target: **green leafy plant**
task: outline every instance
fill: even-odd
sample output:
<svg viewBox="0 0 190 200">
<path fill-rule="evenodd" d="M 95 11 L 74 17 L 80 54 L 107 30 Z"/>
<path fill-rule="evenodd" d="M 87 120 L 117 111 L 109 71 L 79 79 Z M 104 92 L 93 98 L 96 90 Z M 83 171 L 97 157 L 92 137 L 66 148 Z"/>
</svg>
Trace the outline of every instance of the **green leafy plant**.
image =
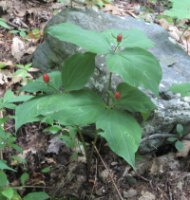
<svg viewBox="0 0 190 200">
<path fill-rule="evenodd" d="M 180 0 L 182 1 L 174 0 L 170 0 L 170 2 L 173 2 L 172 9 L 164 11 L 164 15 L 165 15 L 179 19 L 181 19 L 190 18 L 190 13 L 189 8 L 190 10 L 190 4 L 189 0 Z"/>
<path fill-rule="evenodd" d="M 155 17 L 160 18 L 161 18 L 165 19 L 168 23 L 173 24 L 174 22 L 174 18 L 169 16 L 156 15 L 158 16 Z"/>
<path fill-rule="evenodd" d="M 40 33 L 39 29 L 34 29 L 31 31 L 29 31 L 27 35 L 26 34 L 27 38 L 35 39 L 38 39 L 42 37 L 44 35 Z"/>
<path fill-rule="evenodd" d="M 18 28 L 18 30 L 13 30 L 8 32 L 14 34 L 19 33 L 20 36 L 25 39 L 26 37 L 26 39 L 30 39 L 29 35 L 28 37 L 26 33 L 29 31 L 26 29 Z"/>
<path fill-rule="evenodd" d="M 67 2 L 63 0 L 58 0 L 59 2 L 67 4 Z"/>
<path fill-rule="evenodd" d="M 23 78 L 23 79 L 27 76 L 28 72 L 28 69 L 29 71 L 31 66 L 32 66 L 32 63 L 26 65 L 25 66 L 23 65 L 15 65 L 20 68 L 22 69 L 17 70 L 13 75 L 13 77 L 18 75 L 21 74 Z"/>
<path fill-rule="evenodd" d="M 46 123 L 50 125 L 49 127 L 43 130 L 43 132 L 49 131 L 53 134 L 57 134 L 58 132 L 62 132 L 62 135 L 57 135 L 58 138 L 60 138 L 60 141 L 65 143 L 67 147 L 71 148 L 75 148 L 75 147 L 83 144 L 77 142 L 79 141 L 75 139 L 75 137 L 77 133 L 77 129 L 71 126 L 61 127 L 61 126 L 56 124 L 54 120 L 50 118 L 45 118 L 41 120 L 41 123 Z M 77 155 L 76 151 L 72 156 L 72 158 L 75 158 Z M 85 143 L 85 145 L 90 145 L 87 143 Z"/>
<path fill-rule="evenodd" d="M 1 68 L 5 67 L 7 64 L 5 63 L 1 63 L 0 66 L 0 70 L 1 72 Z"/>
<path fill-rule="evenodd" d="M 190 83 L 182 83 L 180 84 L 175 84 L 170 87 L 168 91 L 171 91 L 175 93 L 179 93 L 181 96 L 181 98 L 190 96 Z M 175 147 L 180 151 L 182 151 L 184 147 L 182 142 L 180 141 L 176 138 L 171 137 L 167 139 L 169 140 L 167 141 L 175 142 Z M 184 133 L 183 126 L 179 124 L 178 124 L 176 128 L 176 130 L 180 138 L 182 138 L 187 135 Z"/>
<path fill-rule="evenodd" d="M 149 0 L 148 3 L 148 5 L 146 6 L 141 6 L 141 8 L 139 4 L 138 6 L 140 7 L 135 9 L 138 9 L 136 10 L 140 9 L 139 10 L 138 13 L 139 11 L 139 14 L 141 9 L 144 13 L 139 15 L 141 18 L 138 18 L 142 21 L 149 22 L 153 22 L 153 20 L 151 19 L 147 19 L 147 16 L 152 16 L 152 13 L 155 11 L 150 7 L 151 3 L 151 2 L 155 2 L 156 4 L 157 0 Z"/>
<path fill-rule="evenodd" d="M 168 8 L 172 8 L 173 3 L 170 1 L 161 1 L 162 5 L 168 7 Z"/>
<path fill-rule="evenodd" d="M 22 158 L 20 158 L 16 155 L 13 154 L 12 149 L 13 149 L 23 154 L 23 150 L 18 145 L 14 143 L 17 139 L 16 137 L 12 136 L 12 134 L 7 132 L 6 133 L 6 128 L 5 124 L 8 118 L 8 117 L 5 117 L 5 108 L 14 109 L 16 108 L 15 102 L 25 101 L 30 99 L 34 97 L 32 96 L 22 96 L 14 97 L 14 93 L 11 91 L 7 91 L 4 96 L 4 97 L 0 99 L 0 111 L 4 112 L 3 113 L 3 117 L 0 120 L 0 149 L 1 153 L 0 168 L 0 199 L 2 200 L 6 200 L 8 199 L 13 200 L 17 199 L 18 200 L 22 200 L 22 199 L 18 193 L 17 194 L 17 189 L 24 187 L 25 187 L 25 182 L 28 177 L 29 177 L 28 173 L 24 172 L 21 176 L 21 180 L 22 186 L 14 187 L 10 186 L 7 176 L 4 170 L 10 170 L 14 172 L 18 172 L 17 171 L 9 167 L 3 159 L 2 149 L 6 147 L 10 152 L 12 154 L 11 158 L 13 159 L 12 165 L 19 164 L 22 170 L 25 171 L 26 169 L 21 166 L 20 163 L 24 163 L 27 164 L 26 160 Z M 44 200 L 50 197 L 46 193 L 42 192 L 33 192 L 35 193 L 30 193 L 23 197 L 23 200 L 28 200 L 32 199 L 43 200 Z M 9 117 L 13 117 L 14 116 L 9 116 Z"/>
<path fill-rule="evenodd" d="M 164 18 L 167 22 L 172 24 L 173 23 L 177 20 L 188 18 L 190 18 L 190 4 L 189 0 L 184 0 L 180 1 L 176 0 L 172 0 L 168 2 L 170 2 L 171 9 L 169 10 L 165 10 L 164 12 L 164 16 L 157 15 L 156 17 L 160 18 Z M 186 26 L 185 31 L 188 29 Z"/>
<path fill-rule="evenodd" d="M 175 84 L 170 87 L 168 91 L 172 91 L 172 92 L 181 94 L 181 98 L 185 97 L 186 95 L 187 97 L 190 96 L 190 83 L 181 83 L 179 84 Z"/>
<path fill-rule="evenodd" d="M 175 142 L 175 146 L 178 151 L 182 151 L 184 148 L 184 146 L 182 142 L 178 139 L 174 137 L 169 137 L 167 140 L 171 142 Z M 185 134 L 184 131 L 183 126 L 180 124 L 179 123 L 176 127 L 176 132 L 178 133 L 179 137 L 181 137 Z"/>
<path fill-rule="evenodd" d="M 62 41 L 69 42 L 79 46 L 87 50 L 84 54 L 78 53 L 71 56 L 67 59 L 62 67 L 62 72 L 56 72 L 48 73 L 49 79 L 48 83 L 44 81 L 42 76 L 35 81 L 29 83 L 20 89 L 20 91 L 35 92 L 42 91 L 44 94 L 33 98 L 16 107 L 16 132 L 24 123 L 38 121 L 44 119 L 44 117 L 53 119 L 63 126 L 70 126 L 76 128 L 84 147 L 88 165 L 88 172 L 89 172 L 93 149 L 99 135 L 107 140 L 110 148 L 117 154 L 122 157 L 135 169 L 135 155 L 141 140 L 141 127 L 133 117 L 126 110 L 132 113 L 138 112 L 145 113 L 149 113 L 156 108 L 155 104 L 137 87 L 141 86 L 151 91 L 158 99 L 159 93 L 159 86 L 162 76 L 162 71 L 158 61 L 147 49 L 154 47 L 154 43 L 148 39 L 146 35 L 138 29 L 133 28 L 127 31 L 112 29 L 100 33 L 93 31 L 85 30 L 73 24 L 65 23 L 48 28 L 46 32 Z M 106 54 L 106 62 L 107 66 L 110 71 L 110 76 L 108 82 L 108 93 L 106 103 L 95 93 L 89 90 L 83 89 L 94 72 L 95 68 L 95 58 L 97 54 Z M 96 134 L 94 143 L 89 156 L 85 142 L 81 131 L 82 127 L 93 123 L 96 125 Z M 120 75 L 124 81 L 118 85 L 116 91 L 120 94 L 120 98 L 115 99 L 115 91 L 111 92 L 112 73 L 116 73 Z M 121 41 L 116 41 L 119 34 L 123 35 Z M 64 93 L 59 92 L 62 85 L 64 86 Z M 115 45 L 115 51 L 112 50 L 112 45 Z M 45 94 L 55 91 L 56 93 Z M 27 108 L 27 114 L 25 111 Z"/>
<path fill-rule="evenodd" d="M 6 20 L 2 18 L 0 18 L 0 26 L 4 27 L 2 28 L 10 29 L 10 28 L 7 24 Z"/>
</svg>

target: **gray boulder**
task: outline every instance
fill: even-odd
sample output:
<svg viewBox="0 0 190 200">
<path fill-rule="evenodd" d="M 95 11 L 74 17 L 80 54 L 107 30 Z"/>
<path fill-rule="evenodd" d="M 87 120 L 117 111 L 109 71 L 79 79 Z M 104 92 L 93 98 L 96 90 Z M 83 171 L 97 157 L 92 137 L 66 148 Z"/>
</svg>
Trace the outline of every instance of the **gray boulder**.
<svg viewBox="0 0 190 200">
<path fill-rule="evenodd" d="M 170 133 L 177 124 L 181 124 L 187 127 L 190 120 L 190 107 L 189 105 L 190 99 L 186 97 L 180 100 L 180 96 L 167 91 L 171 85 L 175 83 L 190 82 L 190 71 L 188 67 L 190 66 L 190 59 L 188 55 L 169 34 L 166 30 L 159 26 L 154 24 L 149 24 L 130 17 L 118 17 L 107 14 L 101 11 L 72 9 L 65 9 L 57 15 L 52 18 L 45 28 L 45 31 L 48 27 L 62 23 L 72 23 L 79 26 L 84 29 L 102 32 L 108 29 L 113 29 L 128 30 L 132 28 L 138 28 L 144 32 L 155 44 L 155 48 L 149 50 L 160 62 L 163 73 L 163 77 L 160 86 L 160 94 L 159 103 L 151 92 L 147 92 L 145 89 L 141 88 L 151 99 L 158 107 L 151 115 L 142 128 L 144 137 L 151 134 L 160 133 Z M 38 46 L 37 50 L 33 53 L 33 67 L 41 69 L 40 73 L 46 73 L 57 70 L 61 70 L 62 65 L 67 58 L 73 54 L 86 52 L 85 50 L 75 45 L 64 42 L 62 42 L 46 33 L 46 42 Z M 105 55 L 96 55 L 96 67 L 94 75 L 90 79 L 86 86 L 98 94 L 104 99 L 106 99 L 106 92 L 108 88 L 109 71 L 106 65 L 105 59 Z M 163 145 L 165 139 L 158 138 L 149 140 L 148 143 L 144 143 L 140 146 L 139 151 L 141 153 L 149 152 Z M 112 90 L 115 91 L 118 84 L 123 81 L 118 74 L 113 74 L 112 81 Z M 170 60 L 175 60 L 175 64 L 171 66 Z M 138 118 L 138 114 L 134 117 Z"/>
</svg>

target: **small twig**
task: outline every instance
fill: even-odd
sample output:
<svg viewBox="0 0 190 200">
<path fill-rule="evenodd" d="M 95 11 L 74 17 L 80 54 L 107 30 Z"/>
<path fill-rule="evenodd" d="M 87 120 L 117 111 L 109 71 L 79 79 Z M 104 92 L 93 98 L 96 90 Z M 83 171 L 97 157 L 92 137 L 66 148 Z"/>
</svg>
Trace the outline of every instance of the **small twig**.
<svg viewBox="0 0 190 200">
<path fill-rule="evenodd" d="M 154 111 L 154 116 L 149 127 L 149 130 L 147 140 L 146 142 L 148 142 L 151 131 L 152 130 L 150 130 L 152 125 L 155 118 L 155 113 Z"/>
<path fill-rule="evenodd" d="M 8 127 L 4 130 L 7 130 L 13 127 L 15 127 L 15 125 L 13 125 Z"/>
<path fill-rule="evenodd" d="M 169 183 L 167 185 L 168 187 L 168 189 L 170 200 L 174 199 L 172 197 L 172 195 L 171 189 Z"/>
<path fill-rule="evenodd" d="M 178 42 L 182 42 L 182 37 L 185 32 L 186 31 L 187 31 L 189 27 L 187 25 L 186 27 L 182 33 L 178 41 Z"/>
<path fill-rule="evenodd" d="M 109 171 L 109 170 L 106 165 L 98 151 L 96 147 L 97 146 L 94 146 L 96 151 L 98 154 L 104 166 L 108 172 L 110 177 L 112 181 L 119 196 L 121 200 L 123 200 L 123 199 L 114 181 Z"/>
<path fill-rule="evenodd" d="M 152 189 L 153 189 L 152 183 L 152 179 L 150 180 L 149 180 L 142 176 L 138 173 L 136 171 L 136 175 L 142 179 L 143 180 L 149 183 Z"/>
<path fill-rule="evenodd" d="M 145 181 L 150 183 L 150 180 L 147 179 L 140 175 L 141 174 L 136 173 L 138 177 L 139 177 Z"/>
<path fill-rule="evenodd" d="M 94 183 L 91 194 L 89 200 L 92 198 L 92 194 L 94 190 L 96 184 L 97 178 L 97 163 L 98 163 L 96 158 L 96 171 Z"/>
<path fill-rule="evenodd" d="M 6 20 L 7 24 L 9 24 L 9 25 L 14 27 L 18 29 L 19 27 L 16 25 Z"/>
<path fill-rule="evenodd" d="M 190 174 L 188 173 L 182 176 L 181 175 L 171 180 L 170 181 L 170 182 L 174 181 L 180 178 L 180 180 L 183 179 Z M 179 181 L 179 180 L 178 180 L 178 181 Z"/>
<path fill-rule="evenodd" d="M 142 139 L 140 143 L 140 144 L 144 143 L 147 139 L 151 140 L 150 139 L 160 138 L 164 138 L 175 137 L 181 140 L 182 139 L 190 140 L 190 136 L 186 136 L 189 132 L 185 135 L 184 136 L 186 137 L 183 137 L 179 138 L 178 134 L 171 134 L 165 133 L 167 134 L 163 133 L 160 133 L 149 136 Z"/>
<path fill-rule="evenodd" d="M 117 187 L 118 186 L 120 182 L 128 173 L 131 168 L 131 166 L 127 166 L 124 171 L 123 174 L 119 179 L 117 183 Z"/>
</svg>

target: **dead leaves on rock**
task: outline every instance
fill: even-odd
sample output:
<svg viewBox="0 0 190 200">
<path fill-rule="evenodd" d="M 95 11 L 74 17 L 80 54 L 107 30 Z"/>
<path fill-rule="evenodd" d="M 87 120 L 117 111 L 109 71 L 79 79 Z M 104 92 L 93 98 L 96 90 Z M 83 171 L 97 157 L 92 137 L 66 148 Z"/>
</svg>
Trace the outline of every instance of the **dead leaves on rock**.
<svg viewBox="0 0 190 200">
<path fill-rule="evenodd" d="M 13 56 L 17 61 L 18 62 L 20 61 L 21 57 L 25 54 L 31 54 L 29 55 L 33 54 L 36 48 L 35 46 L 30 47 L 26 47 L 28 46 L 27 43 L 24 42 L 17 37 L 14 37 L 13 40 L 11 48 L 11 52 Z"/>
</svg>

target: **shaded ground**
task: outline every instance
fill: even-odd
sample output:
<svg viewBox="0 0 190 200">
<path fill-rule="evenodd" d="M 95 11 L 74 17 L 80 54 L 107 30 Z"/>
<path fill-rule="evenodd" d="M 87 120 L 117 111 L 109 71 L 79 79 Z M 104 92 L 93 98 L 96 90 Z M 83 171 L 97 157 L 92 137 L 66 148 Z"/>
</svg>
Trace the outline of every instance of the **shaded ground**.
<svg viewBox="0 0 190 200">
<path fill-rule="evenodd" d="M 64 143 L 60 143 L 50 132 L 42 132 L 47 126 L 47 124 L 33 123 L 28 123 L 20 128 L 17 134 L 17 139 L 16 143 L 23 149 L 24 153 L 18 156 L 26 159 L 28 164 L 25 166 L 30 176 L 27 180 L 25 184 L 35 187 L 19 190 L 20 195 L 25 195 L 30 192 L 39 191 L 45 191 L 54 199 L 85 199 L 108 200 L 115 200 L 120 199 L 120 194 L 124 199 L 137 200 L 152 200 L 156 199 L 165 200 L 190 200 L 190 166 L 189 155 L 179 158 L 176 157 L 176 149 L 171 145 L 165 146 L 148 155 L 142 155 L 141 159 L 136 161 L 137 169 L 136 173 L 123 159 L 119 157 L 110 150 L 106 143 L 102 147 L 100 153 L 102 157 L 103 161 L 99 157 L 97 151 L 94 151 L 93 160 L 91 167 L 89 180 L 86 183 L 86 160 L 83 153 L 83 149 L 77 149 L 78 155 L 76 159 L 71 157 L 75 150 L 68 149 Z M 8 0 L 0 2 L 1 10 L 1 17 L 6 19 L 11 29 L 16 30 L 20 27 L 30 30 L 39 29 L 41 33 L 29 33 L 30 39 L 26 38 L 22 33 L 9 34 L 6 29 L 0 28 L 0 63 L 8 63 L 2 70 L 0 76 L 0 97 L 2 97 L 7 90 L 11 89 L 16 93 L 20 87 L 27 83 L 21 76 L 13 77 L 13 73 L 17 70 L 16 64 L 27 64 L 31 62 L 31 57 L 37 46 L 45 40 L 43 36 L 43 28 L 53 15 L 65 8 L 67 5 L 63 3 L 52 2 L 48 3 L 42 1 L 32 0 L 30 1 Z M 132 16 L 139 19 L 139 5 L 134 1 L 116 1 L 117 7 L 110 4 L 105 4 L 102 10 L 109 13 L 119 16 Z M 17 173 L 7 171 L 8 177 L 12 186 L 20 186 L 20 177 L 23 172 L 17 164 L 11 166 L 19 172 Z M 167 7 L 151 3 L 140 2 L 149 8 L 153 8 L 155 12 L 161 12 Z M 8 119 L 6 126 L 8 131 L 15 135 L 14 123 L 14 119 Z M 4 159 L 11 163 L 10 154 L 9 150 L 5 148 L 3 152 Z M 174 29 L 175 25 L 172 29 L 172 35 L 176 40 L 180 39 L 178 32 L 183 31 L 179 29 Z M 142 18 L 147 21 L 151 19 L 153 22 L 162 23 L 146 13 Z M 188 41 L 181 38 L 181 46 L 188 51 Z M 77 7 L 84 7 L 85 5 L 81 3 L 72 2 L 72 6 Z M 44 174 L 40 171 L 46 167 L 50 167 L 50 171 Z M 35 68 L 27 76 L 32 79 L 35 74 Z M 14 111 L 6 109 L 7 115 L 14 115 Z M 172 28 L 166 23 L 162 24 L 166 28 Z M 28 34 L 28 32 L 22 30 L 19 32 L 24 32 Z M 91 143 L 89 137 L 87 142 Z M 109 170 L 105 169 L 105 165 Z"/>
</svg>

